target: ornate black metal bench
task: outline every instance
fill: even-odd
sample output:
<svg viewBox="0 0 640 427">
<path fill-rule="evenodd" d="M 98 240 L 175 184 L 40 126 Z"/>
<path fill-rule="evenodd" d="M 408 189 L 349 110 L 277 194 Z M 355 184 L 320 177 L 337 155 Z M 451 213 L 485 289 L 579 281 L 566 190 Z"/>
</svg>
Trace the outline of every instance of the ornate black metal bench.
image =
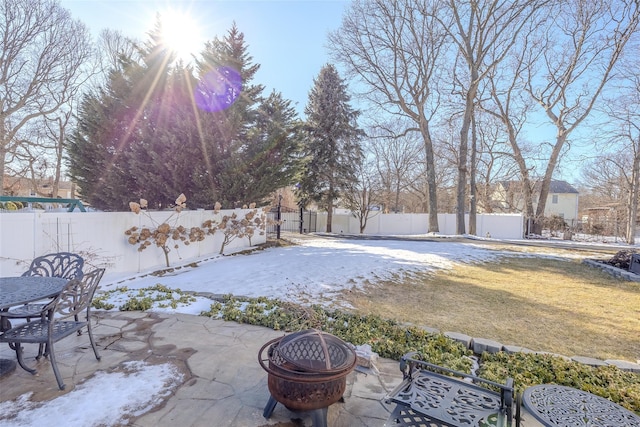
<svg viewBox="0 0 640 427">
<path fill-rule="evenodd" d="M 403 381 L 385 397 L 387 403 L 396 403 L 395 408 L 391 414 L 387 426 L 511 426 L 514 418 L 518 427 L 520 423 L 519 405 L 514 404 L 514 396 L 513 379 L 508 378 L 505 385 L 415 359 L 416 352 L 403 355 L 400 362 L 400 369 L 403 374 Z M 515 417 L 513 412 L 515 406 L 516 410 Z"/>
</svg>

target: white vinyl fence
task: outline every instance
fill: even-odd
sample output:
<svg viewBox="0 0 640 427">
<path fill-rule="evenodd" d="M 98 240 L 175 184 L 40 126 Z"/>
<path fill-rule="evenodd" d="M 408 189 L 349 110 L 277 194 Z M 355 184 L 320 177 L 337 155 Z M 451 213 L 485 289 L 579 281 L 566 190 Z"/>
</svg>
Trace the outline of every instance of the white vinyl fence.
<svg viewBox="0 0 640 427">
<path fill-rule="evenodd" d="M 84 257 L 90 266 L 107 268 L 110 273 L 136 273 L 166 268 L 163 250 L 154 244 L 139 252 L 138 245 L 130 245 L 124 232 L 134 226 L 152 228 L 166 221 L 171 225 L 181 225 L 188 229 L 192 227 L 200 227 L 205 220 L 217 218 L 212 210 L 192 211 L 184 211 L 177 215 L 173 212 L 151 212 L 137 215 L 131 212 L 106 213 L 102 212 L 58 212 L 46 211 L 0 213 L 0 276 L 20 275 L 34 257 L 52 252 L 67 251 L 78 253 Z M 370 218 L 364 233 L 370 235 L 413 235 L 426 234 L 428 227 L 428 214 L 385 214 L 377 213 Z M 521 214 L 480 214 L 477 221 L 477 236 L 505 239 L 519 239 L 523 238 L 524 222 Z M 219 232 L 212 236 L 206 236 L 204 240 L 186 245 L 180 242 L 169 253 L 170 266 L 177 266 L 199 258 L 218 255 L 224 236 Z M 358 220 L 349 214 L 333 214 L 332 228 L 334 233 L 359 234 Z M 226 246 L 225 254 L 267 242 L 266 234 L 256 231 L 250 242 L 248 238 L 238 238 Z M 455 214 L 438 214 L 441 235 L 455 235 Z M 326 213 L 319 212 L 315 219 L 317 223 L 315 230 L 321 232 L 326 230 Z M 291 222 L 299 221 L 299 213 L 282 214 L 282 219 Z M 249 210 L 222 210 L 219 216 L 236 212 L 240 217 Z"/>
<path fill-rule="evenodd" d="M 428 234 L 428 214 L 392 214 L 375 213 L 368 219 L 364 234 L 373 235 L 413 235 Z M 477 214 L 477 237 L 489 237 L 501 239 L 522 239 L 524 235 L 524 219 L 522 214 Z M 332 221 L 332 233 L 359 234 L 359 221 L 352 214 L 333 214 Z M 455 214 L 438 214 L 439 234 L 444 235 L 456 235 L 456 221 Z M 327 214 L 319 212 L 317 216 L 317 226 L 316 231 L 321 232 L 326 231 Z M 468 214 L 465 218 L 466 229 L 468 233 Z"/>
<path fill-rule="evenodd" d="M 80 254 L 90 266 L 107 268 L 109 273 L 136 273 L 166 268 L 164 251 L 153 243 L 142 251 L 138 251 L 139 245 L 130 245 L 124 232 L 134 226 L 139 228 L 146 227 L 153 229 L 158 225 L 166 221 L 169 225 L 182 226 L 188 229 L 192 227 L 201 227 L 204 221 L 235 212 L 241 217 L 250 210 L 237 209 L 221 211 L 217 214 L 210 210 L 183 211 L 179 215 L 174 212 L 152 212 L 141 214 L 126 212 L 105 213 L 101 212 L 30 212 L 0 213 L 0 276 L 19 275 L 27 269 L 30 262 L 34 257 L 53 252 L 66 251 Z M 199 258 L 217 255 L 221 248 L 223 237 L 221 231 L 215 234 L 206 236 L 204 240 L 186 245 L 179 241 L 175 249 L 172 242 L 169 256 L 170 266 L 180 265 Z M 229 243 L 225 248 L 225 254 L 266 242 L 266 234 L 257 229 L 250 243 L 248 238 L 238 238 Z M 265 215 L 262 211 L 258 209 L 258 215 Z"/>
</svg>

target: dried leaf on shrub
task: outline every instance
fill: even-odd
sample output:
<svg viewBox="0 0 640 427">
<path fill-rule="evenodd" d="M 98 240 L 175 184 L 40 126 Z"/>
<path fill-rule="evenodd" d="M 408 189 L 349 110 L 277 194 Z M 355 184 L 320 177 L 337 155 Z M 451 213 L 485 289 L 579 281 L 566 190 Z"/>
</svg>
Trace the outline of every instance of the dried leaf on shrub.
<svg viewBox="0 0 640 427">
<path fill-rule="evenodd" d="M 137 214 L 139 214 L 141 210 L 141 205 L 135 202 L 130 202 L 129 205 L 131 211 Z"/>
</svg>

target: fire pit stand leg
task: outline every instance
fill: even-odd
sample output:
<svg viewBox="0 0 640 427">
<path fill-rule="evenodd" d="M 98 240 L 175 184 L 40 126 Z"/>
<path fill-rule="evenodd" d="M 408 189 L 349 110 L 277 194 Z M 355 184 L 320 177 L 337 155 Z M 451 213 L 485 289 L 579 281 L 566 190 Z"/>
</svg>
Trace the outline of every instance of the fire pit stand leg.
<svg viewBox="0 0 640 427">
<path fill-rule="evenodd" d="M 312 423 L 313 427 L 327 427 L 327 416 L 328 408 L 325 408 L 327 407 L 319 409 L 313 410 L 311 414 L 312 418 Z"/>
<path fill-rule="evenodd" d="M 263 413 L 263 417 L 267 419 L 271 416 L 277 403 L 277 401 L 272 397 L 274 396 L 270 396 L 270 397 L 267 404 L 264 409 Z"/>
<path fill-rule="evenodd" d="M 312 420 L 312 427 L 327 427 L 327 421 L 328 407 L 317 409 L 310 411 Z M 264 409 L 263 413 L 263 417 L 267 419 L 271 416 L 278 402 L 271 395 Z"/>
</svg>

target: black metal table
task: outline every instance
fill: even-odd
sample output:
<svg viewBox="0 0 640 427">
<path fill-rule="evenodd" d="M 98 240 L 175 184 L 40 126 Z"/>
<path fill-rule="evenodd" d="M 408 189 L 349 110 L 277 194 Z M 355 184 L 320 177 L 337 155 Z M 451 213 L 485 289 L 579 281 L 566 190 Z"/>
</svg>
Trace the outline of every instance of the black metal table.
<svg viewBox="0 0 640 427">
<path fill-rule="evenodd" d="M 11 323 L 6 317 L 2 317 L 2 312 L 12 307 L 27 303 L 57 296 L 68 282 L 67 279 L 53 277 L 31 276 L 20 276 L 16 277 L 0 277 L 0 333 L 11 328 Z M 15 361 L 8 359 L 0 359 L 0 378 L 12 372 L 16 367 Z"/>
<path fill-rule="evenodd" d="M 635 427 L 640 427 L 640 416 L 604 398 L 574 388 L 551 384 L 544 384 L 526 388 L 523 395 L 523 406 L 539 421 L 545 426 L 562 427 L 612 427 L 616 426 Z"/>
</svg>

